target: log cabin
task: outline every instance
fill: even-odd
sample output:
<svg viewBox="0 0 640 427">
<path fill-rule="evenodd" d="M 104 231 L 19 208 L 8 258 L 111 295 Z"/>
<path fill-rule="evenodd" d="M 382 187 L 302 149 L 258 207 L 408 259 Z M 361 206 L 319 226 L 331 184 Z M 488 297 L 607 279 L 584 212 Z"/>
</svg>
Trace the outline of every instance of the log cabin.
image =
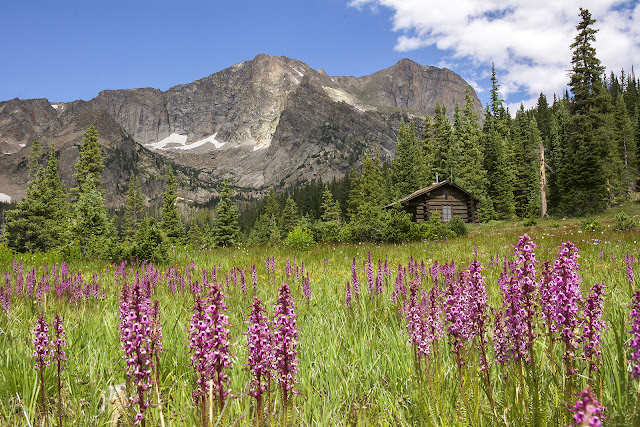
<svg viewBox="0 0 640 427">
<path fill-rule="evenodd" d="M 476 197 L 469 193 L 453 182 L 446 180 L 419 190 L 399 200 L 384 207 L 386 210 L 399 203 L 405 211 L 410 213 L 414 222 L 422 222 L 427 221 L 436 210 L 440 213 L 441 222 L 448 222 L 454 217 L 461 217 L 465 223 L 479 223 L 479 218 L 477 208 L 479 201 Z"/>
</svg>

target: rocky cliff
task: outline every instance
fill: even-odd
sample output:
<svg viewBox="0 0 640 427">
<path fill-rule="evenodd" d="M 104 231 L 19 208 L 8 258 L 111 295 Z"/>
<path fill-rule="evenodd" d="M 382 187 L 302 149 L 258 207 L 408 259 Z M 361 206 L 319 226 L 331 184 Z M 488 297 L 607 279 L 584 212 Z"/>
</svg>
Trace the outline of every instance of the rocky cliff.
<svg viewBox="0 0 640 427">
<path fill-rule="evenodd" d="M 156 197 L 163 187 L 160 178 L 169 162 L 177 168 L 181 192 L 185 198 L 204 201 L 212 195 L 221 179 L 229 177 L 238 189 L 261 191 L 272 185 L 279 187 L 314 178 L 330 179 L 342 174 L 361 159 L 366 150 L 378 151 L 384 158 L 393 156 L 397 131 L 401 119 L 415 117 L 420 120 L 440 103 L 452 114 L 455 103 L 464 104 L 466 81 L 449 70 L 426 66 L 404 59 L 391 67 L 363 77 L 328 76 L 323 70 L 315 70 L 298 60 L 261 55 L 194 82 L 173 87 L 166 91 L 149 88 L 102 91 L 94 100 L 57 103 L 42 99 L 23 100 L 15 99 L 0 103 L 0 193 L 17 199 L 24 194 L 27 173 L 25 165 L 32 141 L 37 138 L 46 144 L 54 142 L 60 153 L 61 176 L 67 185 L 72 186 L 73 168 L 84 129 L 93 123 L 100 133 L 108 164 L 103 179 L 107 188 L 108 200 L 113 206 L 122 203 L 130 171 L 134 171 L 143 182 L 143 191 L 149 199 Z M 472 88 L 478 112 L 482 107 Z"/>
</svg>

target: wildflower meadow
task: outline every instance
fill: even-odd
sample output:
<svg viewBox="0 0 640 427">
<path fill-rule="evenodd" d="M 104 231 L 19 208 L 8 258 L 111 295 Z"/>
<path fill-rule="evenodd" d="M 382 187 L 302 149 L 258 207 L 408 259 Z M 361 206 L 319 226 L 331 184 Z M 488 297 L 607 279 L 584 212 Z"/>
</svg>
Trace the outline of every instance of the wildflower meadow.
<svg viewBox="0 0 640 427">
<path fill-rule="evenodd" d="M 0 424 L 4 426 L 75 425 L 207 426 L 228 425 L 352 426 L 357 425 L 493 426 L 636 425 L 640 422 L 640 290 L 639 285 L 640 231 L 616 231 L 604 220 L 601 230 L 584 231 L 577 222 L 548 220 L 530 228 L 515 224 L 483 225 L 471 228 L 468 238 L 395 245 L 317 245 L 304 250 L 249 247 L 203 251 L 176 248 L 166 266 L 142 262 L 68 264 L 49 255 L 24 255 L 16 259 L 7 251 L 0 253 Z"/>
</svg>

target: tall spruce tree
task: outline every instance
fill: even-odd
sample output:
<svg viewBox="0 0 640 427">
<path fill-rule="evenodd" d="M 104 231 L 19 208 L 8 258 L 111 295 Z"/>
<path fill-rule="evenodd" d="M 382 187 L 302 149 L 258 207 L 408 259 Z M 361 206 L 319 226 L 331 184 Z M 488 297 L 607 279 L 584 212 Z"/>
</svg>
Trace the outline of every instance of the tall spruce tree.
<svg viewBox="0 0 640 427">
<path fill-rule="evenodd" d="M 465 92 L 465 105 L 460 117 L 460 130 L 456 129 L 456 135 L 458 139 L 458 144 L 460 148 L 460 158 L 464 160 L 460 162 L 457 170 L 456 183 L 478 198 L 480 202 L 478 209 L 479 216 L 482 221 L 493 219 L 495 215 L 493 204 L 487 195 L 487 191 L 488 181 L 486 171 L 483 165 L 483 154 L 481 144 L 481 131 L 479 121 L 469 89 L 467 88 Z"/>
<path fill-rule="evenodd" d="M 33 142 L 32 152 L 29 158 L 30 181 L 27 187 L 26 196 L 17 204 L 16 208 L 6 212 L 6 225 L 7 241 L 9 246 L 19 252 L 31 251 L 47 251 L 63 244 L 65 234 L 68 221 L 68 206 L 66 200 L 66 191 L 59 179 L 58 172 L 57 154 L 53 143 L 48 155 L 43 151 L 41 143 L 37 140 Z M 41 165 L 45 157 L 49 159 L 45 166 Z"/>
<path fill-rule="evenodd" d="M 104 162 L 100 147 L 98 138 L 99 134 L 92 124 L 84 134 L 79 152 L 79 156 L 75 166 L 75 170 L 74 177 L 78 186 L 73 191 L 79 191 L 86 180 L 87 180 L 90 174 L 93 178 L 96 188 L 100 189 L 101 185 L 100 176 L 105 167 Z"/>
<path fill-rule="evenodd" d="M 402 119 L 401 121 L 396 146 L 396 153 L 391 165 L 392 197 L 395 199 L 404 197 L 419 189 L 423 182 L 420 169 L 423 164 L 422 151 L 417 144 L 413 122 L 408 125 Z"/>
<path fill-rule="evenodd" d="M 443 181 L 450 178 L 451 172 L 449 168 L 449 160 L 447 157 L 453 138 L 451 125 L 444 106 L 437 104 L 434 111 L 433 124 L 432 141 L 430 145 L 430 150 L 433 154 L 434 159 L 433 168 L 433 173 L 438 175 L 438 181 Z"/>
<path fill-rule="evenodd" d="M 570 47 L 573 52 L 569 86 L 573 95 L 570 105 L 571 110 L 569 142 L 564 153 L 564 160 L 559 172 L 560 190 L 563 195 L 561 206 L 562 213 L 585 214 L 600 212 L 606 208 L 609 201 L 607 178 L 604 162 L 608 154 L 609 141 L 601 141 L 598 137 L 607 136 L 601 132 L 605 121 L 603 83 L 601 77 L 604 70 L 600 63 L 593 45 L 597 30 L 592 27 L 595 22 L 588 10 L 580 8 L 581 21 L 577 26 L 578 33 Z"/>
<path fill-rule="evenodd" d="M 67 239 L 67 246 L 65 250 L 65 255 L 70 256 L 79 255 L 83 257 L 96 257 L 105 259 L 111 257 L 111 250 L 115 242 L 115 227 L 109 216 L 101 191 L 98 189 L 93 175 L 89 174 L 83 182 L 79 192 L 78 198 L 74 204 L 72 218 Z"/>
<path fill-rule="evenodd" d="M 123 220 L 123 233 L 126 241 L 131 241 L 134 237 L 144 216 L 144 200 L 142 196 L 140 185 L 135 175 L 131 171 L 129 185 L 126 196 L 124 219 Z"/>
<path fill-rule="evenodd" d="M 238 245 L 240 238 L 240 229 L 238 223 L 238 210 L 232 198 L 232 192 L 229 186 L 228 179 L 224 179 L 222 190 L 220 193 L 220 200 L 216 208 L 216 212 L 212 234 L 215 245 L 224 247 Z"/>
<path fill-rule="evenodd" d="M 325 186 L 325 191 L 324 189 L 321 208 L 322 212 L 322 220 L 325 222 L 329 222 L 334 221 L 337 223 L 341 223 L 341 211 L 340 207 L 339 202 L 334 199 L 331 191 L 328 186 Z"/>
<path fill-rule="evenodd" d="M 166 234 L 168 242 L 174 244 L 181 244 L 185 242 L 186 235 L 181 216 L 177 207 L 177 185 L 173 171 L 173 170 L 170 166 L 166 178 L 167 186 L 162 196 L 163 202 L 161 213 L 161 230 Z"/>
<path fill-rule="evenodd" d="M 539 166 L 538 161 L 541 142 L 540 134 L 534 117 L 526 113 L 522 104 L 512 125 L 512 129 L 510 136 L 514 150 L 515 168 L 514 195 L 515 207 L 515 212 L 518 217 L 525 217 L 538 216 L 540 212 L 539 173 Z"/>
<path fill-rule="evenodd" d="M 492 78 L 491 101 L 486 110 L 482 142 L 484 157 L 483 165 L 487 173 L 488 184 L 487 191 L 487 196 L 493 203 L 496 217 L 500 219 L 512 219 L 515 215 L 515 206 L 513 189 L 515 179 L 514 160 L 510 142 L 508 138 L 510 124 L 508 114 L 499 95 L 499 86 L 494 65 L 492 68 Z"/>
<path fill-rule="evenodd" d="M 295 201 L 290 197 L 288 197 L 285 202 L 285 204 L 281 215 L 279 218 L 280 231 L 280 235 L 284 238 L 299 224 L 300 220 L 300 213 L 297 205 Z"/>
<path fill-rule="evenodd" d="M 619 94 L 616 100 L 613 124 L 614 134 L 614 146 L 616 147 L 623 164 L 624 175 L 623 182 L 627 196 L 631 193 L 635 191 L 635 184 L 638 178 L 637 149 L 633 126 L 622 94 Z"/>
</svg>

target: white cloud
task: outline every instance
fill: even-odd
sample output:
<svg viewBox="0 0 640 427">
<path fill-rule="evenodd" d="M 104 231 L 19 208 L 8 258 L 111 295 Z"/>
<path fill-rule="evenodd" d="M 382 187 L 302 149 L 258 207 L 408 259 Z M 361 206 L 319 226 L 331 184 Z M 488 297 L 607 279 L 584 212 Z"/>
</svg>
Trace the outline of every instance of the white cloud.
<svg viewBox="0 0 640 427">
<path fill-rule="evenodd" d="M 594 26 L 597 30 L 595 47 L 598 57 L 609 72 L 619 75 L 621 68 L 630 71 L 632 65 L 640 66 L 640 2 L 633 0 L 543 0 L 529 2 L 518 0 L 454 0 L 445 2 L 432 0 L 352 0 L 349 4 L 360 9 L 385 7 L 393 10 L 393 30 L 400 33 L 394 50 L 404 52 L 432 46 L 449 53 L 451 59 L 470 61 L 475 65 L 486 66 L 495 63 L 501 88 L 509 103 L 508 95 L 517 92 L 524 95 L 526 106 L 542 92 L 549 97 L 554 93 L 561 94 L 567 86 L 571 57 L 570 45 L 576 34 L 580 7 L 587 8 L 597 21 Z"/>
</svg>

